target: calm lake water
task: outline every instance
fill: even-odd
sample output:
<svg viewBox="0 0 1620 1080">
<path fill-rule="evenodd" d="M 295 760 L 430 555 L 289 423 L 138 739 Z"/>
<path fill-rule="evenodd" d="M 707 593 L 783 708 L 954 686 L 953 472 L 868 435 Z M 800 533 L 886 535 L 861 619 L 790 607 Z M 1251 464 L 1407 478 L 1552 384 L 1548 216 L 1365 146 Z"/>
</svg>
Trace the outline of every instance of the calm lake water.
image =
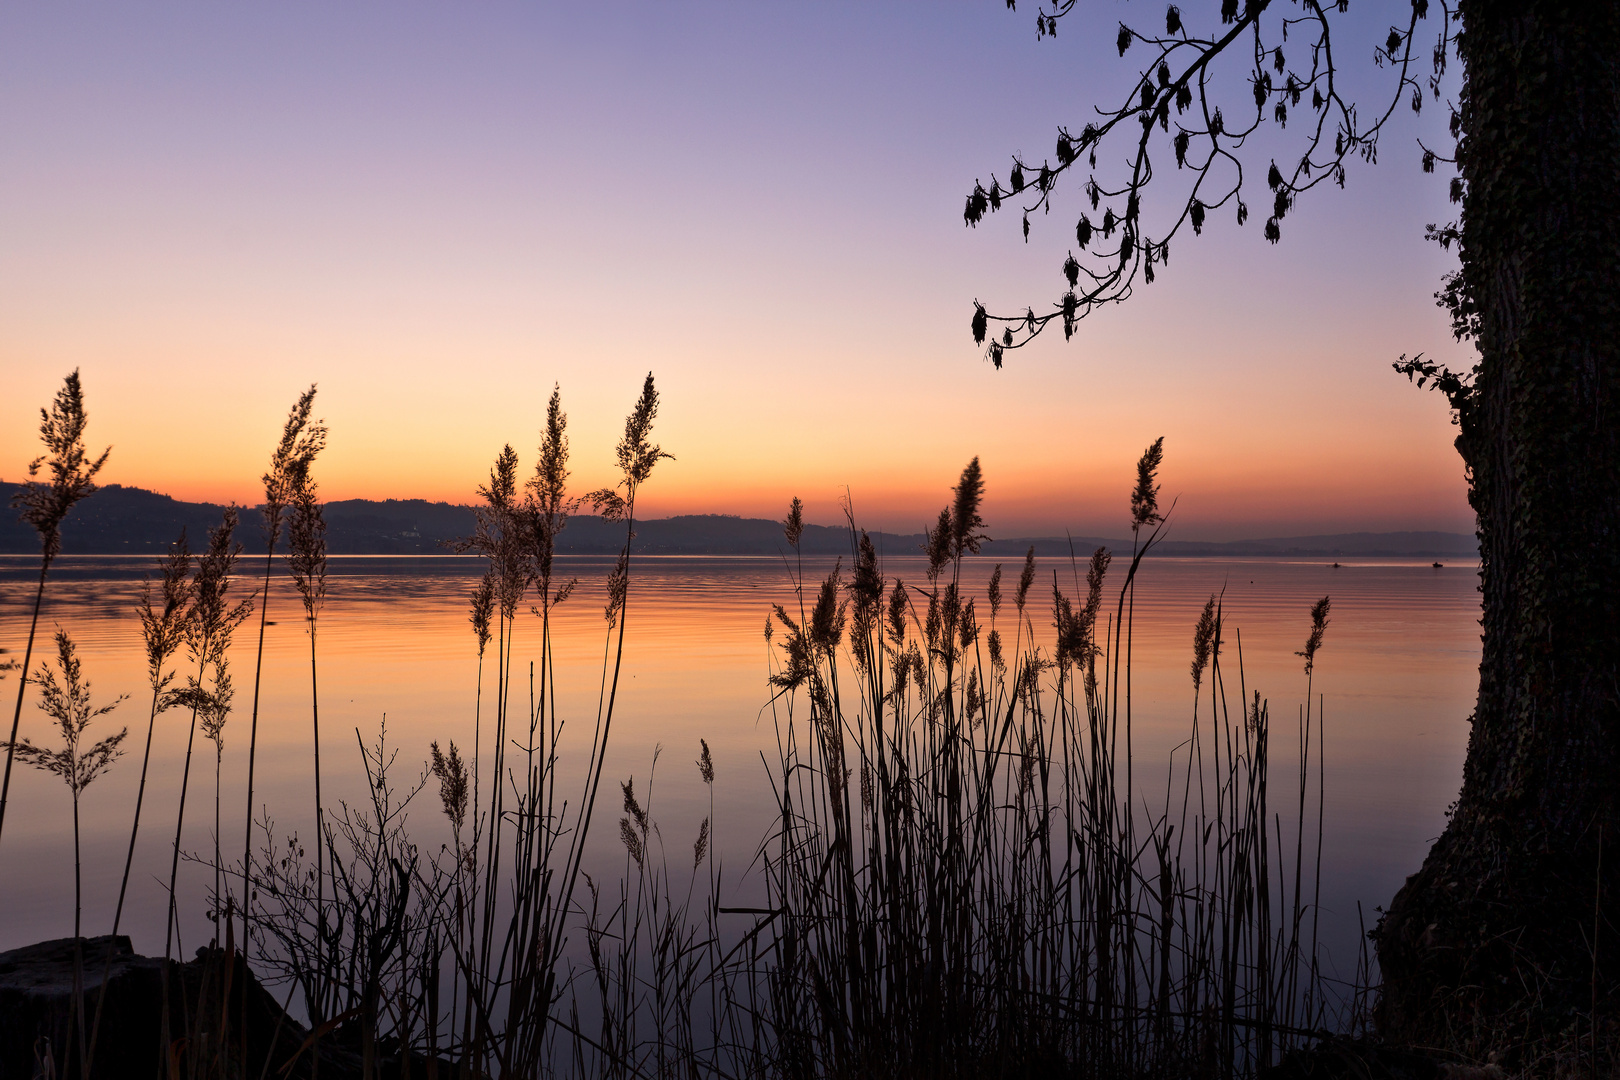
<svg viewBox="0 0 1620 1080">
<path fill-rule="evenodd" d="M 1312 601 L 1330 594 L 1333 614 L 1314 677 L 1326 714 L 1324 925 L 1342 958 L 1356 943 L 1356 900 L 1364 905 L 1369 925 L 1439 832 L 1460 780 L 1479 657 L 1477 567 L 1369 559 L 1347 564 L 1224 558 L 1149 560 L 1137 580 L 1133 691 L 1138 777 L 1162 778 L 1170 749 L 1186 738 L 1193 700 L 1188 668 L 1193 627 L 1210 592 L 1225 589 L 1228 679 L 1235 687 L 1239 633 L 1246 684 L 1271 702 L 1277 769 L 1292 770 L 1292 722 L 1306 692 L 1300 658 Z M 715 843 L 735 887 L 772 818 L 763 754 L 774 755 L 764 624 L 770 603 L 792 601 L 792 580 L 780 558 L 646 557 L 633 563 L 624 672 L 605 776 L 636 779 L 672 851 L 689 848 L 710 801 L 693 763 L 705 738 L 715 758 Z M 318 628 L 323 792 L 328 807 L 366 796 L 357 737 L 374 742 L 386 717 L 388 744 L 398 750 L 395 778 L 409 785 L 421 777 L 430 742 L 453 740 L 471 756 L 478 660 L 466 602 L 481 561 L 446 556 L 429 558 L 335 558 Z M 53 572 L 35 652 L 37 668 L 58 625 L 75 637 L 98 703 L 126 693 L 130 698 L 90 730 L 93 738 L 128 725 L 127 754 L 83 796 L 86 934 L 110 928 L 136 790 L 150 694 L 135 601 L 150 560 L 67 556 Z M 57 777 L 18 767 L 0 854 L 0 950 L 72 932 L 73 863 L 70 796 Z M 309 642 L 295 592 L 279 567 L 271 591 L 255 799 L 283 832 L 313 830 Z M 162 952 L 166 878 L 186 746 L 188 716 L 177 709 L 160 717 L 124 929 L 140 952 Z M 581 580 L 557 621 L 558 692 L 569 724 L 563 745 L 584 751 L 596 711 L 606 636 L 602 606 L 609 559 L 569 558 L 560 571 Z M 239 630 L 231 657 L 237 695 L 219 771 L 226 855 L 240 854 L 257 616 Z M 20 658 L 26 636 L 35 562 L 0 556 L 0 647 Z M 214 747 L 198 736 L 183 846 L 211 853 L 215 786 Z M 184 865 L 179 893 L 186 954 L 207 940 L 205 871 Z M 411 828 L 423 849 L 435 850 L 450 838 L 432 786 L 413 805 Z M 538 619 L 519 617 L 513 679 L 521 703 L 538 645 Z M 604 871 L 619 867 L 616 795 L 592 840 Z M 48 745 L 55 737 L 30 687 L 20 732 Z M 887 559 L 884 573 L 923 583 L 921 559 Z M 971 558 L 967 576 L 981 590 L 996 561 Z M 1069 563 L 1047 560 L 1041 581 L 1056 570 L 1066 591 L 1076 593 Z M 246 561 L 234 588 L 243 596 L 257 584 Z M 487 785 L 490 696 L 485 696 L 483 766 Z M 18 685 L 13 673 L 0 686 L 8 714 Z M 831 560 L 806 560 L 807 580 L 827 573 Z"/>
</svg>

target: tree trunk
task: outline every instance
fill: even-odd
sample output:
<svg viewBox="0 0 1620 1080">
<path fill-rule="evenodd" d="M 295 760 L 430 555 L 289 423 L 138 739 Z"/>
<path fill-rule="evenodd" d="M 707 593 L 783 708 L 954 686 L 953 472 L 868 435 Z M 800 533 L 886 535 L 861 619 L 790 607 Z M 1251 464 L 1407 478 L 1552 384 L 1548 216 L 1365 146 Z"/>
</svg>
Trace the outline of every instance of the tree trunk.
<svg viewBox="0 0 1620 1080">
<path fill-rule="evenodd" d="M 1615 405 L 1620 341 L 1620 6 L 1611 2 L 1462 0 L 1464 87 L 1458 157 L 1465 188 L 1456 314 L 1476 335 L 1481 359 L 1472 391 L 1459 400 L 1459 447 L 1469 471 L 1482 555 L 1483 629 L 1480 685 L 1460 795 L 1448 826 L 1420 869 L 1400 890 L 1375 933 L 1385 983 L 1378 1021 L 1387 1038 L 1482 1052 L 1525 1040 L 1586 1037 L 1592 1001 L 1613 995 L 1620 926 L 1603 925 L 1597 955 L 1591 947 L 1598 911 L 1614 915 L 1620 868 L 1620 706 L 1620 425 L 1606 411 Z M 1600 834 L 1609 850 L 1598 881 Z"/>
</svg>

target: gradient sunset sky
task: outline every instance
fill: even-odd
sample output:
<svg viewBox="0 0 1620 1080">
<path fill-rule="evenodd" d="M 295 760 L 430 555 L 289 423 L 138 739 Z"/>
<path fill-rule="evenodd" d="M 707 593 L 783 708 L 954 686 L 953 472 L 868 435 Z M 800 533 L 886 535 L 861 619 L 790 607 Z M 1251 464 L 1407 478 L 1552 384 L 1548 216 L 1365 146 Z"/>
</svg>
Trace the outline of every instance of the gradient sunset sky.
<svg viewBox="0 0 1620 1080">
<path fill-rule="evenodd" d="M 1115 52 L 1118 20 L 1160 20 L 1160 6 L 1102 3 L 1037 43 L 1033 11 L 976 3 L 9 4 L 0 9 L 0 479 L 19 481 L 36 450 L 35 416 L 71 368 L 83 370 L 94 444 L 115 446 L 103 478 L 192 499 L 258 501 L 258 479 L 291 401 L 312 381 L 332 439 L 316 470 L 326 497 L 468 499 L 507 440 L 531 463 L 547 396 L 558 382 L 570 420 L 577 489 L 611 484 L 612 447 L 646 370 L 654 371 L 664 400 L 655 437 L 671 453 L 643 494 L 647 516 L 707 511 L 777 517 L 798 493 L 815 521 L 834 523 L 846 485 L 866 526 L 915 532 L 929 521 L 970 456 L 983 459 L 990 533 L 1122 534 L 1135 458 L 1155 436 L 1166 436 L 1165 494 L 1180 496 L 1175 534 L 1183 539 L 1397 529 L 1472 530 L 1444 403 L 1389 370 L 1401 352 L 1468 365 L 1432 295 L 1454 260 L 1422 238 L 1424 223 L 1452 220 L 1445 174 L 1421 175 L 1416 137 L 1444 147 L 1445 108 L 1400 109 L 1375 165 L 1353 164 L 1347 184 L 1302 198 L 1275 248 L 1262 238 L 1268 141 L 1254 144 L 1247 197 L 1257 213 L 1240 229 L 1224 210 L 1129 302 L 1086 319 L 1071 343 L 1054 331 L 995 372 L 967 333 L 974 298 L 1003 311 L 1056 299 L 1084 173 L 1023 243 L 1015 210 L 965 229 L 962 204 L 975 179 L 1005 178 L 1011 153 L 1050 158 L 1059 123 L 1078 128 L 1137 79 L 1144 56 Z M 1338 49 L 1357 93 L 1372 106 L 1390 79 L 1370 58 L 1389 25 L 1368 5 Z"/>
</svg>

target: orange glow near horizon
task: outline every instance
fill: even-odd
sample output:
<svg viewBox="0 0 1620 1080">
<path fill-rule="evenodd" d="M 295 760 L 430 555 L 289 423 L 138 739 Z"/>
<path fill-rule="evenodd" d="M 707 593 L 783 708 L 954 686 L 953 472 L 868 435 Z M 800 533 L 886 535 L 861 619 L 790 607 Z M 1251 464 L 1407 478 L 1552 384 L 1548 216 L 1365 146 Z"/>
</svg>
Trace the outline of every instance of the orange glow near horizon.
<svg viewBox="0 0 1620 1080">
<path fill-rule="evenodd" d="M 92 444 L 115 447 L 103 479 L 197 500 L 251 502 L 289 404 L 312 381 L 332 438 L 316 469 L 324 496 L 469 501 L 505 441 L 531 464 L 548 394 L 559 383 L 570 419 L 575 492 L 613 484 L 612 449 L 646 370 L 655 371 L 663 402 L 654 437 L 671 453 L 643 493 L 643 516 L 714 512 L 775 518 L 799 494 L 817 523 L 838 524 L 846 488 L 865 526 L 914 533 L 932 520 L 969 457 L 982 457 L 992 535 L 1122 534 L 1137 455 L 1165 435 L 1164 496 L 1178 496 L 1176 535 L 1187 539 L 1407 529 L 1472 530 L 1472 517 L 1443 402 L 1390 372 L 1394 357 L 1419 351 L 1464 368 L 1469 361 L 1431 297 L 1449 256 L 1422 240 L 1422 224 L 1449 216 L 1444 181 L 1418 172 L 1415 143 L 1299 202 L 1277 247 L 1222 217 L 1125 305 L 1099 311 L 1065 344 L 1056 328 L 994 372 L 967 335 L 973 299 L 1007 311 L 1055 299 L 1079 191 L 1023 237 L 1010 216 L 963 228 L 961 195 L 1015 151 L 1037 156 L 1072 105 L 1104 93 L 1121 74 L 1109 40 L 1032 43 L 994 8 L 939 11 L 924 25 L 897 10 L 782 8 L 746 26 L 726 6 L 544 13 L 496 5 L 484 10 L 218 11 L 168 23 L 109 8 L 88 23 L 37 8 L 0 14 L 1 127 L 17 167 L 0 178 L 0 369 L 0 479 L 19 481 L 36 450 L 37 412 L 74 367 L 85 377 Z M 1001 95 L 979 94 L 959 74 L 989 64 L 1009 74 Z M 646 169 L 609 168 L 634 151 Z"/>
</svg>

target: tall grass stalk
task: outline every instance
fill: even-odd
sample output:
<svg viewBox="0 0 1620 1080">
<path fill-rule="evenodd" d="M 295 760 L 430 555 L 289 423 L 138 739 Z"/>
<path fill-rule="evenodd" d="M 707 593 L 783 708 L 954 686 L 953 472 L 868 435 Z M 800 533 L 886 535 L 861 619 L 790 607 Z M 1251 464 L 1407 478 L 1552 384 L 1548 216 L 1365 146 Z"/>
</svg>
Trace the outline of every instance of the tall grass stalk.
<svg viewBox="0 0 1620 1080">
<path fill-rule="evenodd" d="M 35 528 L 41 538 L 41 561 L 24 657 L 19 672 L 19 682 L 0 792 L 0 835 L 3 835 L 14 755 L 46 581 L 61 546 L 61 524 L 74 504 L 96 491 L 95 477 L 110 456 L 110 446 L 92 461 L 86 453 L 83 436 L 88 421 L 78 369 L 67 375 L 49 410 L 41 409 L 40 433 L 47 452 L 30 462 L 28 476 L 37 476 L 42 465 L 49 465 L 49 482 L 28 480 L 12 500 L 22 519 Z"/>
<path fill-rule="evenodd" d="M 131 829 L 111 933 L 115 939 L 118 934 L 137 842 L 157 717 L 174 703 L 168 691 L 176 675 L 167 665 L 184 642 L 193 587 L 189 577 L 191 557 L 184 530 L 160 564 L 161 605 L 153 606 L 150 577 L 144 580 L 137 610 L 141 621 L 146 655 L 148 679 L 152 692 L 146 737 Z M 95 1054 L 115 949 L 107 948 L 85 1064 L 85 1074 L 89 1076 Z"/>
<path fill-rule="evenodd" d="M 1290 896 L 1268 795 L 1270 711 L 1258 694 L 1232 718 L 1225 695 L 1219 608 L 1212 601 L 1194 634 L 1194 728 L 1178 750 L 1163 807 L 1136 806 L 1130 703 L 1134 584 L 1159 532 L 1156 443 L 1143 458 L 1132 516 L 1141 537 L 1108 619 L 1100 618 L 1110 556 L 1100 549 L 1085 568 L 1084 600 L 1070 599 L 1053 576 L 1050 645 L 1036 645 L 1033 556 L 1027 559 L 1015 596 L 1010 652 L 1001 633 L 1000 573 L 991 576 L 988 626 L 962 586 L 962 558 L 973 550 L 982 480 L 972 463 L 928 538 L 927 586 L 887 585 L 866 537 L 852 533 L 852 572 L 833 569 L 803 619 L 775 612 L 785 640 L 773 680 L 779 692 L 778 830 L 762 852 L 771 903 L 753 930 L 770 938 L 767 970 L 773 1070 L 787 1076 L 928 1075 L 1001 1076 L 1061 1071 L 1084 1076 L 1247 1075 L 1318 1034 L 1327 1019 L 1313 954 L 1297 978 L 1290 969 L 1305 948 L 1298 919 L 1277 927 L 1270 912 L 1303 901 L 1298 885 Z M 1196 702 L 1205 687 L 1213 694 L 1216 767 L 1206 764 Z"/>
<path fill-rule="evenodd" d="M 83 791 L 122 754 L 121 743 L 127 735 L 127 727 L 85 748 L 80 745 L 90 721 L 112 712 L 126 697 L 121 696 L 98 708 L 91 703 L 90 684 L 83 676 L 82 665 L 70 636 L 60 628 L 56 634 L 58 675 L 42 664 L 37 674 L 41 699 L 39 706 L 56 724 L 63 743 L 60 749 L 53 750 L 33 744 L 29 738 L 6 748 L 24 763 L 62 778 L 72 795 L 74 851 L 74 876 L 73 1033 L 77 1041 L 78 1060 L 88 1077 L 87 1032 L 83 998 L 82 875 L 80 801 Z"/>
<path fill-rule="evenodd" d="M 308 1007 L 316 1032 L 360 1049 L 369 1076 L 383 1036 L 469 1076 L 537 1076 L 549 1071 L 565 974 L 562 970 L 625 659 L 624 642 L 636 497 L 665 453 L 650 439 L 658 397 L 649 375 L 618 444 L 619 485 L 588 496 L 601 513 L 623 525 L 623 544 L 608 580 L 604 655 L 596 717 L 579 789 L 571 800 L 557 765 L 566 722 L 557 705 L 553 614 L 575 589 L 575 580 L 556 573 L 555 540 L 580 501 L 567 494 L 569 444 L 558 392 L 551 397 L 534 476 L 520 487 L 516 452 L 503 447 L 481 492 L 477 532 L 457 547 L 486 557 L 489 570 L 473 596 L 472 623 L 480 652 L 494 644 L 494 703 L 487 746 L 480 727 L 484 664 L 480 663 L 470 772 L 456 743 L 434 744 L 424 779 L 435 778 L 452 837 L 443 860 L 420 861 L 404 830 L 403 808 L 417 787 L 398 800 L 390 796 L 382 747 L 363 750 L 375 798 L 388 798 L 360 815 L 345 806 L 321 842 L 325 859 L 309 874 L 296 836 L 283 844 L 265 819 L 256 880 L 263 895 L 250 923 L 264 963 L 302 983 L 306 999 L 331 996 Z M 519 615 L 526 599 L 539 622 L 538 663 L 528 666 L 528 704 L 514 678 Z M 331 885 L 331 901 L 322 898 L 322 877 Z"/>
<path fill-rule="evenodd" d="M 325 445 L 326 429 L 323 422 L 311 419 L 316 387 L 312 384 L 299 398 L 290 411 L 268 470 L 262 477 L 265 495 L 261 518 L 266 553 L 264 579 L 259 598 L 260 622 L 255 662 L 254 684 L 250 723 L 246 788 L 245 832 L 242 865 L 242 939 L 245 949 L 249 940 L 249 922 L 253 896 L 251 885 L 256 749 L 264 650 L 275 551 L 280 538 L 285 510 L 293 500 L 315 457 Z"/>
<path fill-rule="evenodd" d="M 198 559 L 185 626 L 185 640 L 189 660 L 196 671 L 174 695 L 175 704 L 191 711 L 169 875 L 164 960 L 162 971 L 162 1042 L 160 1060 L 166 1070 L 169 1066 L 173 1030 L 168 989 L 170 969 L 179 930 L 179 921 L 176 890 L 194 741 L 200 717 L 206 726 L 222 722 L 231 697 L 227 655 L 235 629 L 251 614 L 252 596 L 232 605 L 228 596 L 234 562 L 242 547 L 233 540 L 238 518 L 235 506 L 225 508 L 221 524 L 210 531 L 207 549 Z"/>
<path fill-rule="evenodd" d="M 296 477 L 289 524 L 289 568 L 303 605 L 310 648 L 310 681 L 314 790 L 314 837 L 316 900 L 316 971 L 324 971 L 321 955 L 327 935 L 324 859 L 327 837 L 321 790 L 319 695 L 317 656 L 318 617 L 325 598 L 327 564 L 324 513 L 316 495 L 316 484 L 306 464 Z M 319 983 L 315 1000 L 309 1003 L 311 1025 L 317 1029 L 329 1014 L 331 986 Z M 312 1060 L 318 1072 L 318 1052 Z"/>
<path fill-rule="evenodd" d="M 266 819 L 256 884 L 266 896 L 250 922 L 264 963 L 302 984 L 318 1036 L 360 1051 L 363 1075 L 376 1076 L 385 1050 L 467 1078 L 552 1075 L 770 1077 L 939 1076 L 1250 1077 L 1344 1022 L 1316 953 L 1323 821 L 1320 706 L 1300 710 L 1297 793 L 1277 803 L 1269 787 L 1274 747 L 1270 704 L 1246 683 L 1241 644 L 1216 593 L 1193 627 L 1191 726 L 1169 756 L 1161 804 L 1138 777 L 1132 703 L 1135 590 L 1170 516 L 1158 509 L 1159 442 L 1139 462 L 1129 568 L 1115 580 L 1106 549 L 1045 574 L 1031 551 L 1005 593 L 1001 566 L 977 589 L 985 478 L 972 461 L 927 537 L 925 571 L 915 584 L 886 577 L 871 539 L 851 521 L 849 555 L 818 581 L 806 578 L 803 559 L 786 559 L 796 610 L 776 605 L 767 624 L 776 755 L 770 766 L 775 820 L 758 848 L 752 878 L 763 904 L 732 904 L 714 853 L 714 760 L 705 741 L 697 765 L 711 802 L 690 851 L 666 843 L 653 815 L 656 770 L 621 782 L 623 870 L 616 888 L 583 872 L 623 672 L 636 494 L 663 453 L 649 438 L 658 399 L 649 377 L 619 445 L 620 486 L 587 497 L 624 526 L 624 543 L 608 577 L 596 723 L 573 794 L 557 763 L 566 725 L 557 697 L 552 617 L 575 583 L 559 580 L 552 555 L 568 515 L 566 418 L 554 393 L 534 478 L 519 491 L 517 454 L 504 447 L 481 494 L 477 533 L 462 546 L 489 560 L 471 612 L 479 649 L 495 644 L 490 740 L 483 740 L 480 662 L 470 771 L 456 742 L 434 743 L 421 781 L 394 786 L 385 739 L 361 746 L 372 803 L 334 812 L 309 869 L 297 836 L 281 844 Z M 406 828 L 405 807 L 430 778 L 451 832 L 441 858 L 421 858 Z M 539 648 L 525 688 L 514 682 L 519 641 Z M 1329 609 L 1313 608 L 1306 691 Z M 525 599 L 540 622 L 537 641 L 517 629 Z M 1316 851 L 1304 842 L 1312 788 L 1318 805 Z M 804 524 L 796 504 L 783 527 L 796 552 Z"/>
</svg>

